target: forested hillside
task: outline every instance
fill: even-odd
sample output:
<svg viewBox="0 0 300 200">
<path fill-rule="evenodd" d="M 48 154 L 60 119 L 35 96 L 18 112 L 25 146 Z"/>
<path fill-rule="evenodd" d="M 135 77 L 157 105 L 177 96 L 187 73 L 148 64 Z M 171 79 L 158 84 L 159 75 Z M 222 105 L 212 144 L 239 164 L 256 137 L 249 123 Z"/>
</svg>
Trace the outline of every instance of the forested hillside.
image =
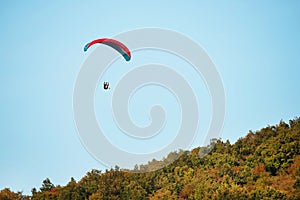
<svg viewBox="0 0 300 200">
<path fill-rule="evenodd" d="M 39 189 L 32 188 L 32 200 L 40 200 L 44 199 L 59 200 L 77 200 L 118 199 L 216 199 L 224 200 L 245 199 L 300 199 L 300 117 L 286 123 L 282 121 L 277 126 L 267 126 L 267 127 L 255 132 L 250 131 L 245 137 L 240 139 L 233 145 L 228 141 L 223 141 L 219 140 L 215 141 L 211 151 L 205 156 L 203 156 L 209 147 L 203 148 L 197 148 L 190 151 L 184 151 L 177 161 L 159 170 L 147 173 L 140 172 L 147 168 L 162 164 L 161 162 L 153 160 L 149 165 L 135 166 L 135 173 L 121 170 L 117 166 L 113 169 L 102 172 L 98 170 L 92 170 L 85 175 L 82 179 L 77 182 L 72 178 L 66 186 L 54 186 L 49 179 L 45 179 Z M 0 200 L 31 199 L 19 193 L 15 193 L 6 188 L 0 192 Z M 173 153 L 168 156 L 177 156 Z"/>
</svg>

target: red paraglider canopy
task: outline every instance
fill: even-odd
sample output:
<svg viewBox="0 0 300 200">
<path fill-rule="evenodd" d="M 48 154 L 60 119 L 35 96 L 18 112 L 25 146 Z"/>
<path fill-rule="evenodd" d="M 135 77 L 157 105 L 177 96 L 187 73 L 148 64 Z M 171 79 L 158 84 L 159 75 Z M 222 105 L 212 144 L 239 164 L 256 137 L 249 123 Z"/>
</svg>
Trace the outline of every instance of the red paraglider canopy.
<svg viewBox="0 0 300 200">
<path fill-rule="evenodd" d="M 100 43 L 107 45 L 113 48 L 119 52 L 124 57 L 126 61 L 129 61 L 131 58 L 131 54 L 128 48 L 122 43 L 116 40 L 107 38 L 100 38 L 102 39 L 97 39 L 92 41 L 89 43 L 85 45 L 84 50 L 85 51 L 89 50 L 87 49 L 89 48 L 95 44 Z"/>
</svg>

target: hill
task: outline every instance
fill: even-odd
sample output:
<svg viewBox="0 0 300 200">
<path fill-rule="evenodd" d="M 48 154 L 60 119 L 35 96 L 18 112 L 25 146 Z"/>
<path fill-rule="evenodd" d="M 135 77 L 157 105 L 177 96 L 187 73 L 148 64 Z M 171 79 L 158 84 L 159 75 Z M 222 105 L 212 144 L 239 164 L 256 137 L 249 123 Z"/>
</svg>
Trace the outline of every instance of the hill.
<svg viewBox="0 0 300 200">
<path fill-rule="evenodd" d="M 66 186 L 54 186 L 49 179 L 45 179 L 39 190 L 33 188 L 32 193 L 32 197 L 24 196 L 20 193 L 14 193 L 7 188 L 0 191 L 0 199 L 4 200 L 25 199 L 40 200 L 44 199 L 48 200 L 71 200 L 126 199 L 218 199 L 222 200 L 247 199 L 300 199 L 300 118 L 296 118 L 286 123 L 282 121 L 276 126 L 268 126 L 256 132 L 250 131 L 245 137 L 238 140 L 233 145 L 228 141 L 215 140 L 210 146 L 211 150 L 206 156 L 203 156 L 208 147 L 203 148 L 199 147 L 190 151 L 182 151 L 178 160 L 171 164 L 156 171 L 146 173 L 142 173 L 143 169 L 154 167 L 165 161 L 151 161 L 148 165 L 136 166 L 135 173 L 129 171 L 120 170 L 117 166 L 113 169 L 107 170 L 103 172 L 94 169 L 87 173 L 81 180 L 77 182 L 72 178 Z M 168 156 L 174 156 L 175 151 Z"/>
</svg>

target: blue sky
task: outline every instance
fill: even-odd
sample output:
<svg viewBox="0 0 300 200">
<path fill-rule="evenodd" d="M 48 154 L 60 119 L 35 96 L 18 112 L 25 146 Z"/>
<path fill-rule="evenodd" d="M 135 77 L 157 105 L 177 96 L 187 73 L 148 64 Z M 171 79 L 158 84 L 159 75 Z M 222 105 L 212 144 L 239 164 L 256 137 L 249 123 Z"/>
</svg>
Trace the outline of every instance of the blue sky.
<svg viewBox="0 0 300 200">
<path fill-rule="evenodd" d="M 95 1 L 82 2 L 84 1 L 47 2 L 47 5 L 40 1 L 29 1 L 18 3 L 11 1 L 3 1 L 0 9 L 1 41 L 0 55 L 1 63 L 0 72 L 1 108 L 0 117 L 1 121 L 0 130 L 0 188 L 9 187 L 29 194 L 32 187 L 39 188 L 43 179 L 49 177 L 54 184 L 65 185 L 73 176 L 77 181 L 91 168 L 106 169 L 94 159 L 81 144 L 73 121 L 72 98 L 74 83 L 82 63 L 87 57 L 82 50 L 87 41 L 101 37 L 110 37 L 121 32 L 137 28 L 150 27 L 157 27 L 175 30 L 188 36 L 197 42 L 205 49 L 216 65 L 223 80 L 226 94 L 226 118 L 221 138 L 233 142 L 247 134 L 248 130 L 257 130 L 269 124 L 278 123 L 280 119 L 288 120 L 300 115 L 300 95 L 299 91 L 300 79 L 300 37 L 300 3 L 292 0 L 288 3 L 269 1 L 260 2 L 248 1 L 207 2 L 196 1 L 143 1 L 130 1 L 126 2 L 114 1 L 101 2 Z"/>
</svg>

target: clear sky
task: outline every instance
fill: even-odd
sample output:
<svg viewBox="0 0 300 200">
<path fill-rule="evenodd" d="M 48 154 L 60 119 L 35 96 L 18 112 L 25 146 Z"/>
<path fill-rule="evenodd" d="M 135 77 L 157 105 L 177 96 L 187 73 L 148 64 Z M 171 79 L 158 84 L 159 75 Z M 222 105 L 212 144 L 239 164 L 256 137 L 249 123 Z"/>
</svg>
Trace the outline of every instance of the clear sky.
<svg viewBox="0 0 300 200">
<path fill-rule="evenodd" d="M 300 3 L 296 1 L 282 2 L 262 1 L 214 1 L 139 1 L 70 1 L 58 2 L 26 1 L 19 3 L 15 1 L 2 1 L 0 9 L 0 39 L 1 43 L 0 54 L 0 91 L 0 120 L 0 189 L 6 187 L 29 194 L 32 187 L 40 187 L 42 181 L 48 176 L 54 184 L 65 185 L 73 176 L 77 181 L 91 168 L 104 169 L 83 147 L 77 134 L 73 119 L 72 100 L 74 84 L 81 65 L 87 56 L 83 52 L 83 46 L 92 39 L 111 36 L 131 29 L 147 27 L 157 27 L 175 30 L 188 36 L 197 42 L 205 49 L 216 65 L 224 84 L 226 95 L 226 118 L 221 138 L 233 142 L 247 134 L 248 130 L 257 130 L 267 125 L 278 123 L 280 119 L 288 120 L 300 115 L 300 58 Z M 140 99 L 141 95 L 136 94 L 136 100 Z"/>
</svg>

